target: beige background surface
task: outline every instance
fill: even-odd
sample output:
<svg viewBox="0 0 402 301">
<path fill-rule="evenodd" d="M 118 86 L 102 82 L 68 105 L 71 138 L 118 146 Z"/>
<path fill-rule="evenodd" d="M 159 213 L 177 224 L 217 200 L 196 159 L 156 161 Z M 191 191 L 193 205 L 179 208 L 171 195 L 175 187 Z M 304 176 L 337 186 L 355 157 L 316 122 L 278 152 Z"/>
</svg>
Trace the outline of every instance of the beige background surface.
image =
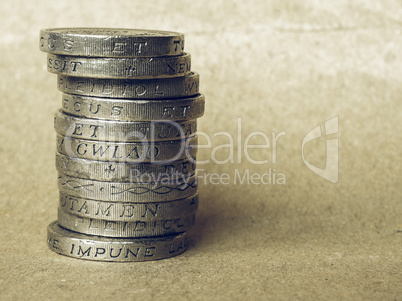
<svg viewBox="0 0 402 301">
<path fill-rule="evenodd" d="M 0 52 L 1 90 L 0 105 L 0 300 L 95 300 L 147 299 L 184 300 L 224 299 L 273 300 L 317 299 L 346 300 L 402 300 L 402 228 L 401 149 L 402 5 L 401 1 L 198 1 L 2 1 Z M 208 99 L 205 115 L 199 122 L 199 129 L 212 136 L 213 147 L 228 142 L 224 137 L 213 137 L 214 132 L 228 131 L 236 136 L 238 117 L 242 124 L 242 141 L 252 131 L 287 132 L 278 142 L 276 163 L 272 163 L 271 150 L 254 150 L 254 157 L 269 159 L 268 164 L 252 165 L 242 154 L 242 161 L 220 165 L 211 163 L 200 166 L 205 172 L 231 175 L 231 185 L 216 185 L 200 182 L 201 198 L 196 227 L 191 231 L 190 248 L 185 254 L 172 259 L 146 263 L 118 264 L 82 261 L 60 256 L 48 250 L 46 243 L 46 226 L 56 218 L 57 198 L 56 173 L 54 165 L 55 139 L 53 128 L 53 114 L 60 105 L 61 97 L 56 88 L 56 76 L 45 71 L 46 55 L 38 50 L 38 35 L 41 28 L 73 26 L 122 27 L 161 29 L 180 31 L 186 34 L 186 51 L 192 53 L 192 69 L 201 74 L 201 89 Z M 309 131 L 334 116 L 339 117 L 339 182 L 334 184 L 316 175 L 304 165 L 301 155 L 301 141 Z M 232 181 L 236 170 L 247 170 L 261 175 L 272 168 L 286 176 L 286 185 L 241 185 Z M 325 140 L 321 139 L 306 145 L 306 156 L 311 163 L 322 166 L 325 162 Z M 202 149 L 200 158 L 208 158 L 212 150 Z M 228 155 L 225 149 L 217 152 L 221 159 Z"/>
</svg>

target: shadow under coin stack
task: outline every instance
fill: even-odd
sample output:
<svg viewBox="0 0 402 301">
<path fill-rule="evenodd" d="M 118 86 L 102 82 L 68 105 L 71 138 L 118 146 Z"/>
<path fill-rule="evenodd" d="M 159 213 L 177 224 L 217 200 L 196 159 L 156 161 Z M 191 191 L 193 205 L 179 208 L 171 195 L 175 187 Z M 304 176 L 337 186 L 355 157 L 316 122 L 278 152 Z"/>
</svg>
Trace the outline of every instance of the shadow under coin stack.
<svg viewBox="0 0 402 301">
<path fill-rule="evenodd" d="M 84 28 L 42 29 L 40 35 L 40 49 L 48 53 L 47 64 L 48 71 L 58 75 L 58 88 L 62 93 L 62 107 L 55 115 L 55 128 L 57 135 L 56 167 L 59 173 L 59 197 L 58 220 L 48 226 L 48 245 L 51 250 L 67 256 L 84 259 L 107 261 L 141 261 L 167 258 L 183 253 L 186 248 L 186 233 L 194 224 L 198 203 L 197 180 L 195 174 L 195 160 L 197 148 L 196 119 L 204 113 L 204 96 L 199 93 L 199 74 L 191 72 L 190 54 L 184 53 L 184 35 L 180 33 L 148 30 Z"/>
</svg>

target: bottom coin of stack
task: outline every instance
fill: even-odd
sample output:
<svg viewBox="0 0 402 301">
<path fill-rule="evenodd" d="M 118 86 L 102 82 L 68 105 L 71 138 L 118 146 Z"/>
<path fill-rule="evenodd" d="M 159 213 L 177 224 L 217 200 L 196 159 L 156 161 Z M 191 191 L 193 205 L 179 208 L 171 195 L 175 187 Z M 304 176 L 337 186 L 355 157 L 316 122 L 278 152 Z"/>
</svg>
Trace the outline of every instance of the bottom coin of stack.
<svg viewBox="0 0 402 301">
<path fill-rule="evenodd" d="M 150 238 L 113 238 L 98 236 L 92 236 L 78 233 L 67 230 L 59 226 L 56 221 L 48 225 L 48 245 L 54 251 L 60 254 L 82 259 L 98 260 L 105 261 L 142 261 L 163 259 L 175 256 L 184 252 L 186 248 L 186 233 Z"/>
</svg>

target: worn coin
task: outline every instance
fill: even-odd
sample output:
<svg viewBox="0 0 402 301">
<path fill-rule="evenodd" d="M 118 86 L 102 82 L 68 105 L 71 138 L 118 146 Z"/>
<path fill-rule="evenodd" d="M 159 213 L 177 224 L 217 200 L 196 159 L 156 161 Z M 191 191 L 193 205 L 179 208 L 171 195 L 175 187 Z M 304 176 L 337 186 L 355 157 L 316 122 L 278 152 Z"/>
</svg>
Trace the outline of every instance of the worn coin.
<svg viewBox="0 0 402 301">
<path fill-rule="evenodd" d="M 61 193 L 77 197 L 85 198 L 104 201 L 129 202 L 147 203 L 162 202 L 185 198 L 189 197 L 197 193 L 198 184 L 196 176 L 168 181 L 154 182 L 136 183 L 106 182 L 76 178 L 61 174 L 59 174 L 58 181 L 59 190 Z"/>
<path fill-rule="evenodd" d="M 92 97 L 77 95 L 63 93 L 62 98 L 62 109 L 65 113 L 79 117 L 125 121 L 145 121 L 168 120 L 178 121 L 181 120 L 191 120 L 199 118 L 204 114 L 205 102 L 205 97 L 201 94 L 191 97 L 176 99 L 150 100 L 136 100 Z"/>
<path fill-rule="evenodd" d="M 197 120 L 178 121 L 180 122 L 165 120 L 167 121 L 117 121 L 78 117 L 67 114 L 60 110 L 55 113 L 54 125 L 55 131 L 59 134 L 75 138 L 92 140 L 107 141 L 129 142 L 140 141 L 146 142 L 182 139 L 192 136 L 196 133 L 197 127 Z"/>
<path fill-rule="evenodd" d="M 65 212 L 59 208 L 58 213 L 58 224 L 64 228 L 72 231 L 90 235 L 97 235 L 107 237 L 125 237 L 129 238 L 140 237 L 153 237 L 181 233 L 189 230 L 194 225 L 195 219 L 195 214 L 158 220 L 148 221 L 115 221 L 86 218 L 81 217 Z"/>
<path fill-rule="evenodd" d="M 98 78 L 134 78 L 138 79 L 161 78 L 184 76 L 191 72 L 191 56 L 187 53 L 177 56 L 163 56 L 147 58 L 143 57 L 131 58 L 119 58 L 79 57 L 51 54 L 47 54 L 47 70 L 52 73 L 71 76 Z"/>
<path fill-rule="evenodd" d="M 62 92 L 73 94 L 78 94 L 88 96 L 116 98 L 145 99 L 163 99 L 189 97 L 199 94 L 199 77 L 198 73 L 192 72 L 185 76 L 159 79 L 148 79 L 144 80 L 138 79 L 109 79 L 89 78 L 58 75 L 58 89 Z"/>
<path fill-rule="evenodd" d="M 59 200 L 59 208 L 64 211 L 81 217 L 117 221 L 157 220 L 170 218 L 187 215 L 196 212 L 198 205 L 198 194 L 194 195 L 187 198 L 174 200 L 166 202 L 138 203 L 104 201 L 81 198 L 60 193 Z"/>
<path fill-rule="evenodd" d="M 113 162 L 129 162 L 136 163 L 159 162 L 172 162 L 176 160 L 183 159 L 191 160 L 196 157 L 197 149 L 197 136 L 192 136 L 188 138 L 180 140 L 132 142 L 114 142 L 90 140 L 79 139 L 57 135 L 57 151 L 62 154 L 72 157 L 95 160 Z"/>
<path fill-rule="evenodd" d="M 109 28 L 53 28 L 49 29 L 42 29 L 40 32 L 40 50 L 50 53 L 57 54 L 77 56 L 98 57 L 141 57 L 181 55 L 184 49 L 184 36 L 182 33 L 166 31 L 137 29 Z"/>
<path fill-rule="evenodd" d="M 101 181 L 122 182 L 140 183 L 147 181 L 159 182 L 166 180 L 171 180 L 189 177 L 195 174 L 196 166 L 196 162 L 194 158 L 189 159 L 176 160 L 169 162 L 140 163 L 118 162 L 112 162 L 84 159 L 67 156 L 56 152 L 56 168 L 59 173 L 78 178 L 89 179 Z"/>
<path fill-rule="evenodd" d="M 57 220 L 48 226 L 47 233 L 47 239 L 48 247 L 53 251 L 59 254 L 80 259 L 102 261 L 127 262 L 144 261 L 157 260 L 172 257 L 183 253 L 186 249 L 186 233 L 176 234 L 166 236 L 150 238 L 110 238 L 83 234 L 71 231 L 63 228 L 58 225 Z"/>
</svg>

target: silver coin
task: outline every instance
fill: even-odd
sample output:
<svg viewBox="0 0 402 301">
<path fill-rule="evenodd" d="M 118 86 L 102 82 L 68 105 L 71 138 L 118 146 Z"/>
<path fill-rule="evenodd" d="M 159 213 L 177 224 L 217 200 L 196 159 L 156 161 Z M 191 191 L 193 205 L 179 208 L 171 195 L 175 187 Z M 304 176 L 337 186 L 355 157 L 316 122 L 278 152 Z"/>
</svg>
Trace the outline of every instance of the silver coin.
<svg viewBox="0 0 402 301">
<path fill-rule="evenodd" d="M 169 56 L 182 54 L 184 47 L 184 37 L 183 33 L 164 31 L 137 29 L 105 28 L 55 28 L 51 29 L 42 29 L 40 32 L 40 50 L 50 53 L 76 56 L 109 57 L 130 57 Z"/>
<path fill-rule="evenodd" d="M 98 78 L 118 78 L 123 79 L 132 78 L 139 79 L 162 78 L 185 76 L 191 72 L 191 56 L 187 53 L 177 56 L 163 56 L 147 58 L 142 57 L 134 58 L 116 58 L 84 57 L 79 57 L 51 54 L 47 54 L 47 70 L 52 73 L 71 76 Z"/>
<path fill-rule="evenodd" d="M 76 178 L 61 174 L 58 175 L 58 186 L 61 193 L 77 197 L 103 201 L 146 203 L 165 202 L 189 197 L 197 193 L 198 186 L 197 177 L 195 176 L 167 181 L 157 182 L 135 183 L 109 182 L 104 182 L 87 179 Z"/>
<path fill-rule="evenodd" d="M 192 136 L 186 139 L 178 140 L 142 142 L 113 142 L 78 139 L 59 135 L 57 135 L 57 151 L 62 154 L 72 157 L 94 160 L 113 162 L 129 162 L 133 163 L 162 162 L 172 162 L 176 160 L 184 159 L 191 160 L 196 157 L 197 149 L 197 136 Z"/>
<path fill-rule="evenodd" d="M 115 221 L 129 221 L 146 220 L 144 221 L 167 219 L 191 214 L 196 212 L 198 205 L 198 195 L 194 195 L 187 198 L 174 200 L 166 202 L 146 203 L 140 203 L 101 201 L 75 197 L 60 193 L 59 200 L 59 208 L 64 211 L 80 217 Z"/>
<path fill-rule="evenodd" d="M 128 222 L 124 221 L 115 221 L 95 219 L 88 218 L 84 218 L 65 212 L 59 208 L 58 211 L 58 224 L 65 229 L 84 234 L 108 237 L 125 237 L 129 238 L 140 237 L 154 237 L 175 234 L 185 232 L 192 228 L 195 222 L 195 214 L 191 214 L 186 216 L 176 217 L 166 219 L 149 221 L 132 221 Z"/>
<path fill-rule="evenodd" d="M 167 121 L 116 121 L 77 117 L 64 113 L 61 109 L 55 113 L 54 125 L 55 131 L 61 135 L 81 139 L 104 141 L 131 142 L 137 141 L 140 142 L 162 141 L 180 139 L 184 139 L 194 135 L 197 129 L 197 124 L 196 120 L 180 121 L 180 122 L 165 120 Z"/>
<path fill-rule="evenodd" d="M 179 98 L 195 96 L 199 93 L 199 74 L 192 72 L 185 76 L 169 78 L 140 80 L 141 79 L 104 79 L 77 77 L 58 75 L 58 89 L 62 92 L 73 94 L 78 94 L 88 96 L 115 98 L 146 99 L 160 99 Z"/>
<path fill-rule="evenodd" d="M 200 117 L 204 114 L 205 102 L 205 98 L 203 94 L 193 97 L 178 99 L 152 100 L 137 100 L 91 97 L 62 93 L 62 111 L 73 116 L 101 119 L 124 121 L 146 121 L 169 120 L 175 121 L 196 119 Z"/>
<path fill-rule="evenodd" d="M 149 163 L 108 162 L 95 160 L 83 159 L 67 156 L 56 152 L 56 168 L 58 172 L 77 178 L 89 179 L 101 181 L 122 182 L 140 183 L 148 181 L 159 182 L 165 180 L 171 180 L 194 176 L 196 167 L 195 159 L 189 160 L 186 159 L 169 162 Z"/>
<path fill-rule="evenodd" d="M 57 220 L 48 226 L 47 233 L 47 242 L 49 249 L 59 254 L 80 259 L 101 261 L 124 262 L 146 261 L 163 259 L 175 256 L 183 253 L 186 249 L 186 233 L 177 234 L 166 236 L 151 238 L 109 238 L 82 234 L 64 229 L 58 225 Z"/>
</svg>

